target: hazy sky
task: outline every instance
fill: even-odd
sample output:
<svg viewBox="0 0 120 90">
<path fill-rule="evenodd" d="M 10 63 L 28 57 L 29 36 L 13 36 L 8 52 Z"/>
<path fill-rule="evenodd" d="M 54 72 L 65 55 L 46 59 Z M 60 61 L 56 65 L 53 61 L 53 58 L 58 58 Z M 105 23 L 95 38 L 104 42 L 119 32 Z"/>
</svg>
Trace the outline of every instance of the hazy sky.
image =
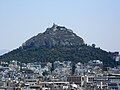
<svg viewBox="0 0 120 90">
<path fill-rule="evenodd" d="M 0 50 L 2 49 L 6 49 L 11 50 L 16 48 L 22 45 L 22 43 L 33 36 L 45 31 L 47 27 L 51 27 L 53 23 L 55 23 L 59 25 L 65 26 L 68 28 L 73 30 L 77 35 L 82 37 L 85 41 L 86 43 L 92 45 L 90 44 L 95 43 L 97 47 L 100 47 L 105 50 L 110 51 L 120 51 L 120 40 L 119 42 L 120 36 L 120 0 L 0 0 Z"/>
</svg>

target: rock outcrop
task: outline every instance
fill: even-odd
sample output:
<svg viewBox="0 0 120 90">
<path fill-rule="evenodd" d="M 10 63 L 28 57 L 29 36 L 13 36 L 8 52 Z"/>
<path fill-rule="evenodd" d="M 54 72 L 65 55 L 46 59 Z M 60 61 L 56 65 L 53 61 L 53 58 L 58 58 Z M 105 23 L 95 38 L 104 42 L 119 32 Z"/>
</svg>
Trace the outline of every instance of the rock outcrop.
<svg viewBox="0 0 120 90">
<path fill-rule="evenodd" d="M 73 32 L 72 30 L 66 28 L 66 27 L 55 25 L 57 24 L 52 24 L 54 25 L 50 28 L 47 28 L 45 32 L 44 33 L 40 33 L 36 36 L 33 37 L 25 42 L 22 46 L 25 47 L 39 47 L 43 46 L 47 47 L 58 46 L 73 46 L 80 45 L 84 44 L 84 40 L 80 37 L 78 36 L 74 33 Z"/>
</svg>

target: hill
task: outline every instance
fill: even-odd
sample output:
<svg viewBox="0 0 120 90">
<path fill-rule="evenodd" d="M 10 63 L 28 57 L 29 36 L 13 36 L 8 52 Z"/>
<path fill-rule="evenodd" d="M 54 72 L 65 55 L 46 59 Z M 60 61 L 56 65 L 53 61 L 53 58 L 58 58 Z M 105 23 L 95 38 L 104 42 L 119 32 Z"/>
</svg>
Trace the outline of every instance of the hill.
<svg viewBox="0 0 120 90">
<path fill-rule="evenodd" d="M 47 28 L 45 32 L 44 33 L 40 33 L 36 36 L 33 37 L 25 42 L 22 46 L 23 47 L 45 47 L 43 46 L 47 47 L 60 46 L 70 46 L 83 45 L 84 43 L 83 39 L 75 34 L 74 32 L 73 34 L 73 31 L 62 26 L 60 26 L 53 24 L 54 25 L 50 28 Z"/>
<path fill-rule="evenodd" d="M 114 56 L 115 55 L 111 53 L 103 50 L 99 48 L 96 48 L 94 44 L 91 46 L 87 46 L 89 45 L 85 44 L 83 39 L 75 34 L 72 30 L 65 28 L 67 27 L 59 26 L 54 24 L 51 28 L 47 28 L 45 32 L 41 33 L 40 33 L 36 36 L 35 36 L 28 40 L 21 46 L 19 48 L 12 51 L 2 56 L 0 56 L 0 60 L 2 61 L 6 61 L 15 60 L 23 62 L 53 62 L 58 60 L 61 61 L 67 61 L 80 62 L 85 63 L 89 61 L 90 60 L 94 60 L 98 59 L 104 62 L 104 66 L 110 66 L 115 65 L 115 62 L 113 58 Z"/>
<path fill-rule="evenodd" d="M 0 56 L 4 54 L 9 52 L 9 50 L 3 49 L 4 50 L 0 50 Z"/>
</svg>

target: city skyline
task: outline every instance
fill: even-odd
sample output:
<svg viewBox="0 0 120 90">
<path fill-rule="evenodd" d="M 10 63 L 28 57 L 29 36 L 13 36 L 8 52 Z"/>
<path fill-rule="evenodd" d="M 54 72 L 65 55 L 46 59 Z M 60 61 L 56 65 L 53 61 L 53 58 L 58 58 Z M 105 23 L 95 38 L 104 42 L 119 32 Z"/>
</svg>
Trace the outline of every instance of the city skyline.
<svg viewBox="0 0 120 90">
<path fill-rule="evenodd" d="M 37 0 L 35 1 L 29 0 L 21 1 L 13 0 L 9 1 L 5 0 L 1 0 L 0 3 L 0 39 L 1 45 L 0 50 L 5 49 L 11 50 L 15 49 L 20 46 L 27 40 L 31 38 L 33 36 L 43 32 L 47 29 L 45 28 L 51 27 L 53 23 L 55 23 L 61 26 L 65 26 L 65 27 L 73 30 L 76 34 L 84 39 L 85 43 L 90 44 L 96 44 L 96 46 L 108 51 L 119 51 L 120 53 L 120 44 L 119 40 L 120 36 L 119 37 L 120 29 L 120 25 L 119 27 L 120 21 L 120 1 L 118 0 L 112 1 L 114 0 L 102 0 L 98 1 L 94 0 L 89 1 L 87 0 L 81 1 L 83 0 L 78 0 L 74 1 L 70 0 L 63 1 L 65 0 L 57 1 L 53 0 L 49 1 L 41 1 Z"/>
</svg>

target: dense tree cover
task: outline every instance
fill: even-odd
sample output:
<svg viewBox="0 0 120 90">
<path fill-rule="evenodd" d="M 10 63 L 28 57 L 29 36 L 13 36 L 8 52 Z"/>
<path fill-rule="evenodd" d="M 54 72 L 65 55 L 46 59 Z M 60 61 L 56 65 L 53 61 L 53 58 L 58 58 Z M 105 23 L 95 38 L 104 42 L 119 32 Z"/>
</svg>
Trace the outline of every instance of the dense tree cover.
<svg viewBox="0 0 120 90">
<path fill-rule="evenodd" d="M 55 46 L 50 48 L 46 47 L 41 47 L 37 48 L 31 47 L 21 47 L 10 52 L 9 53 L 4 55 L 0 57 L 0 61 L 8 61 L 8 62 L 12 60 L 16 60 L 18 61 L 27 63 L 28 62 L 50 62 L 59 61 L 57 60 L 61 61 L 65 61 L 80 62 L 85 63 L 89 61 L 90 60 L 94 60 L 98 59 L 102 61 L 103 61 L 104 65 L 104 66 L 108 66 L 111 65 L 111 66 L 115 65 L 115 61 L 113 59 L 113 54 L 109 52 L 107 52 L 99 48 L 95 48 L 95 44 L 94 46 L 80 45 L 82 46 Z"/>
</svg>

